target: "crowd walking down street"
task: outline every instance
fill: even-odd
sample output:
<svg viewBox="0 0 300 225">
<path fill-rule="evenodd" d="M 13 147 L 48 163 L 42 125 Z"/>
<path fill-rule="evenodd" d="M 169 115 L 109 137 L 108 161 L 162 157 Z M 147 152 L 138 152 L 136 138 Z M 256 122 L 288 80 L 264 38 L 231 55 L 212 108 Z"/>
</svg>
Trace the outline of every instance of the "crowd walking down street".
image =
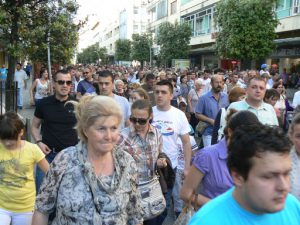
<svg viewBox="0 0 300 225">
<path fill-rule="evenodd" d="M 196 68 L 174 69 L 109 65 L 79 65 L 67 66 L 52 72 L 52 81 L 45 67 L 38 71 L 32 71 L 29 64 L 26 73 L 18 63 L 14 78 L 18 83 L 16 112 L 3 112 L 0 116 L 0 225 L 62 225 L 69 224 L 106 225 L 110 224 L 127 225 L 180 225 L 257 224 L 300 225 L 300 91 L 288 85 L 278 70 L 272 70 L 264 63 L 259 70 L 200 70 Z M 40 75 L 33 79 L 33 72 Z"/>
</svg>

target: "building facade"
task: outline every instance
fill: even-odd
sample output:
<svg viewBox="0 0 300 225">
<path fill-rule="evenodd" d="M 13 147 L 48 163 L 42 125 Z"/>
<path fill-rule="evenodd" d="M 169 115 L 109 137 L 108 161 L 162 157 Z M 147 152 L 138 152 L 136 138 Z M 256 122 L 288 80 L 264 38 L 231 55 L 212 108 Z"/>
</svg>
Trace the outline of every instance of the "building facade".
<svg viewBox="0 0 300 225">
<path fill-rule="evenodd" d="M 216 31 L 214 20 L 216 9 L 216 4 L 219 0 L 148 0 L 147 10 L 148 12 L 148 27 L 154 35 L 157 35 L 159 25 L 164 22 L 168 22 L 183 21 L 188 22 L 192 30 L 192 37 L 190 43 L 191 47 L 190 60 L 192 66 L 197 66 L 203 69 L 221 67 L 225 69 L 229 69 L 233 67 L 237 64 L 236 60 L 220 60 L 216 54 L 213 45 L 215 43 Z M 266 61 L 269 65 L 274 64 L 278 64 L 281 71 L 285 68 L 288 70 L 292 70 L 294 65 L 300 64 L 300 0 L 279 0 L 278 4 L 275 9 L 280 22 L 276 30 L 278 38 L 275 42 L 277 47 Z"/>
</svg>

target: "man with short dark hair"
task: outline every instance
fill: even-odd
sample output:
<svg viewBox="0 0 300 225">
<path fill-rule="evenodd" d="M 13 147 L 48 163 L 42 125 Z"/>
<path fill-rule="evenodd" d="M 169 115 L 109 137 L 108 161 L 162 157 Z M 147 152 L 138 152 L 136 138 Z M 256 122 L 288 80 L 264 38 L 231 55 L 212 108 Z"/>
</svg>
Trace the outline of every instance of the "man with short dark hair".
<svg viewBox="0 0 300 225">
<path fill-rule="evenodd" d="M 111 97 L 116 101 L 117 101 L 119 105 L 122 110 L 123 114 L 123 121 L 121 129 L 122 128 L 129 126 L 130 122 L 129 123 L 129 118 L 131 113 L 130 110 L 130 106 L 128 101 L 125 97 L 117 95 L 113 93 L 114 85 L 114 77 L 112 73 L 108 70 L 104 70 L 100 72 L 99 71 L 98 82 L 98 83 L 100 95 L 103 95 Z"/>
<path fill-rule="evenodd" d="M 88 94 L 91 95 L 96 95 L 96 90 L 93 84 L 93 77 L 92 70 L 90 67 L 86 67 L 83 72 L 84 80 L 81 80 L 78 84 L 76 92 L 76 98 L 79 99 L 84 95 Z"/>
<path fill-rule="evenodd" d="M 46 156 L 47 161 L 51 163 L 57 154 L 62 150 L 68 147 L 76 145 L 78 141 L 78 137 L 75 129 L 74 128 L 76 124 L 76 120 L 74 112 L 74 108 L 72 104 L 66 104 L 67 101 L 71 100 L 69 96 L 72 82 L 70 74 L 64 70 L 60 70 L 53 77 L 54 80 L 55 94 L 51 96 L 42 99 L 36 106 L 31 128 L 32 135 L 36 143 L 41 149 Z M 36 185 L 38 191 L 44 175 L 41 170 L 37 169 L 36 176 Z"/>
<path fill-rule="evenodd" d="M 262 124 L 274 125 L 278 126 L 278 121 L 275 110 L 274 109 L 271 105 L 264 102 L 263 99 L 265 95 L 266 89 L 266 84 L 265 80 L 261 77 L 259 76 L 255 76 L 257 77 L 250 78 L 246 90 L 246 95 L 247 97 L 243 100 L 238 102 L 234 102 L 229 105 L 228 110 L 232 108 L 238 110 L 248 110 L 254 113 Z"/>
<path fill-rule="evenodd" d="M 173 97 L 173 86 L 171 82 L 167 80 L 161 80 L 156 84 L 155 91 L 156 106 L 153 107 L 153 120 L 152 124 L 162 133 L 163 139 L 163 144 L 162 151 L 170 158 L 174 172 L 176 173 L 176 169 L 178 164 L 178 158 L 180 150 L 177 144 L 178 139 L 180 138 L 182 142 L 182 147 L 184 154 L 184 158 L 185 166 L 183 174 L 187 175 L 190 166 L 191 158 L 191 145 L 189 136 L 190 128 L 188 121 L 184 113 L 175 107 L 171 106 L 171 100 Z M 172 190 L 169 190 L 166 198 L 167 202 L 167 207 L 170 207 L 171 197 Z"/>
<path fill-rule="evenodd" d="M 150 100 L 150 101 L 153 107 L 155 104 L 154 90 L 155 80 L 155 75 L 152 73 L 147 73 L 145 77 L 145 83 L 142 85 L 140 86 L 148 93 Z"/>
<path fill-rule="evenodd" d="M 292 167 L 289 153 L 291 146 L 289 139 L 280 128 L 261 125 L 254 125 L 252 126 L 238 128 L 233 134 L 229 142 L 227 163 L 235 185 L 235 187 L 207 203 L 194 215 L 189 224 L 190 225 L 252 225 L 256 224 L 263 225 L 300 225 L 300 203 L 295 197 L 289 194 L 290 188 L 290 180 L 289 175 Z"/>
<path fill-rule="evenodd" d="M 228 94 L 231 90 L 232 89 L 237 86 L 239 86 L 237 83 L 239 78 L 238 75 L 239 74 L 232 74 L 231 76 L 230 74 L 229 80 L 230 78 L 230 82 L 231 83 L 227 84 L 227 92 Z"/>
</svg>

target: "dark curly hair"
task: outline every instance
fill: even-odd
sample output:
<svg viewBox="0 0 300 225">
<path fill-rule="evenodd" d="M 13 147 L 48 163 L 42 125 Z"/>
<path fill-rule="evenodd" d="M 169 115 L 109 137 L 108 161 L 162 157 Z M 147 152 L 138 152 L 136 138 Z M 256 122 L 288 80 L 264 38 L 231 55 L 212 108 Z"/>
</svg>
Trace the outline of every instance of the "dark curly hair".
<svg viewBox="0 0 300 225">
<path fill-rule="evenodd" d="M 282 129 L 278 127 L 273 127 L 265 125 L 253 124 L 254 125 L 240 127 L 235 130 L 232 136 L 228 145 L 228 155 L 227 164 L 230 171 L 234 170 L 240 174 L 246 181 L 249 173 L 253 165 L 253 157 L 260 157 L 263 153 L 267 152 L 271 152 L 281 154 L 289 154 L 291 146 L 291 143 L 289 139 Z"/>
</svg>

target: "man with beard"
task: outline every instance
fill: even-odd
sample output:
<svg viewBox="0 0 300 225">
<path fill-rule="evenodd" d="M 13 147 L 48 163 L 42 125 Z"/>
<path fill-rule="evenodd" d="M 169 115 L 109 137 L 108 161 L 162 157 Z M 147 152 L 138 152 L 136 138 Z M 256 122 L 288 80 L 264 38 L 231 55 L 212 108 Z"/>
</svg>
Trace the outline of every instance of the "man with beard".
<svg viewBox="0 0 300 225">
<path fill-rule="evenodd" d="M 195 109 L 196 117 L 201 121 L 205 122 L 207 125 L 202 135 L 202 138 L 204 147 L 211 145 L 211 141 L 213 129 L 214 122 L 217 115 L 220 109 L 223 108 L 227 107 L 229 103 L 228 101 L 228 97 L 226 93 L 222 92 L 224 84 L 223 76 L 219 75 L 214 75 L 211 79 L 211 86 L 212 86 L 211 90 L 199 98 L 198 102 Z"/>
</svg>

